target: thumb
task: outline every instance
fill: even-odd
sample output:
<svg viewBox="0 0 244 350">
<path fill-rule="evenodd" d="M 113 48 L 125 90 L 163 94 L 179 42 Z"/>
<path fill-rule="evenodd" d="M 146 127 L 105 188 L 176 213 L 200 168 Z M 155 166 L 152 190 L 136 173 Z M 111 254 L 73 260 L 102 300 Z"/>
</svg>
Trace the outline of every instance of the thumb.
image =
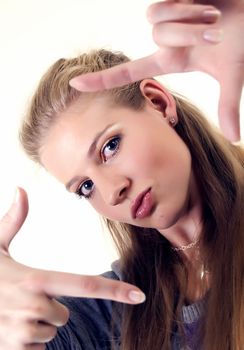
<svg viewBox="0 0 244 350">
<path fill-rule="evenodd" d="M 220 84 L 220 96 L 218 109 L 219 119 L 220 126 L 226 138 L 233 142 L 240 140 L 240 102 L 242 91 L 244 79 L 243 73 L 238 70 L 233 72 L 228 71 L 226 75 L 221 79 Z"/>
<path fill-rule="evenodd" d="M 22 188 L 17 188 L 14 201 L 8 211 L 0 221 L 0 251 L 5 252 L 3 253 L 8 253 L 8 249 L 10 244 L 12 240 L 19 230 L 23 224 L 25 220 L 28 213 L 28 200 L 26 192 Z"/>
</svg>

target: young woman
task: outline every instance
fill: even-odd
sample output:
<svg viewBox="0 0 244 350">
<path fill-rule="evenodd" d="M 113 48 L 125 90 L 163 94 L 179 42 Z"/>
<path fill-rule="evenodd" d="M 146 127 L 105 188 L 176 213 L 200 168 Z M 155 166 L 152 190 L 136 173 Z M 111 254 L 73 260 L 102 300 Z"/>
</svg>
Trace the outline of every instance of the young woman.
<svg viewBox="0 0 244 350">
<path fill-rule="evenodd" d="M 69 80 L 78 75 L 102 70 L 129 61 L 122 53 L 99 50 L 71 59 L 60 59 L 48 71 L 42 79 L 32 101 L 20 133 L 21 142 L 28 155 L 43 166 L 72 192 L 88 201 L 104 219 L 118 248 L 120 259 L 113 266 L 113 271 L 103 275 L 115 280 L 122 280 L 136 286 L 146 294 L 146 301 L 136 305 L 124 304 L 129 301 L 125 298 L 115 298 L 115 293 L 106 293 L 106 281 L 84 280 L 82 286 L 89 289 L 89 298 L 74 298 L 78 289 L 78 282 L 72 293 L 63 287 L 62 291 L 72 297 L 62 297 L 58 300 L 70 310 L 70 317 L 64 315 L 53 296 L 60 295 L 60 289 L 37 272 L 31 272 L 31 277 L 24 279 L 25 309 L 16 322 L 23 331 L 22 336 L 18 330 L 14 342 L 22 349 L 44 349 L 44 342 L 48 350 L 89 349 L 161 349 L 226 349 L 241 350 L 244 343 L 244 220 L 244 149 L 226 140 L 219 131 L 209 124 L 200 111 L 182 97 L 168 91 L 155 79 L 147 79 L 122 87 L 95 93 L 80 92 L 69 86 Z M 10 327 L 14 322 L 9 322 L 6 327 L 10 335 Z M 104 299 L 111 299 L 124 302 L 114 302 Z M 8 320 L 16 317 L 8 314 Z M 28 272 L 21 266 L 24 275 Z M 57 276 L 56 283 L 61 284 Z"/>
</svg>

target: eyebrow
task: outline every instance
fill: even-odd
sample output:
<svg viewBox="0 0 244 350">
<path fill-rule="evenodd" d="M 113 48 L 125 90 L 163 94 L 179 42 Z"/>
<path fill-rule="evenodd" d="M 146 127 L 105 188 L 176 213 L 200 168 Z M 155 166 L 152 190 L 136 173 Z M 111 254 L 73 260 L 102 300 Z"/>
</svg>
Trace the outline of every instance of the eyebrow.
<svg viewBox="0 0 244 350">
<path fill-rule="evenodd" d="M 87 157 L 90 158 L 92 157 L 95 151 L 97 144 L 99 140 L 103 135 L 103 134 L 107 132 L 107 130 L 111 128 L 114 124 L 109 124 L 101 131 L 96 134 L 93 141 L 90 146 L 87 153 Z M 76 176 L 71 179 L 71 180 L 67 182 L 65 186 L 67 191 L 69 191 L 72 184 L 76 182 L 76 181 L 80 179 L 80 176 Z"/>
</svg>

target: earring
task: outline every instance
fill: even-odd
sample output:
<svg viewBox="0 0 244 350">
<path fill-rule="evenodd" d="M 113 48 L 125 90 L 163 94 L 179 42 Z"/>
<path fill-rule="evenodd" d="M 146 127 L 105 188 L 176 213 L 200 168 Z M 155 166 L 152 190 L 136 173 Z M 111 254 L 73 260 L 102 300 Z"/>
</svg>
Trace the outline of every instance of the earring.
<svg viewBox="0 0 244 350">
<path fill-rule="evenodd" d="M 176 124 L 176 118 L 174 116 L 170 116 L 169 119 L 169 123 L 172 124 L 170 125 L 174 127 Z"/>
</svg>

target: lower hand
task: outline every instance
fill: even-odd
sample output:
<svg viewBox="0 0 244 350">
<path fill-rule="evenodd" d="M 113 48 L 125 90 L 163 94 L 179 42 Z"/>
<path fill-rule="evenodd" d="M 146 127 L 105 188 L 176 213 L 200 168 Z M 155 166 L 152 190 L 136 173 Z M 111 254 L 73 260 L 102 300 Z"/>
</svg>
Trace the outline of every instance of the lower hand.
<svg viewBox="0 0 244 350">
<path fill-rule="evenodd" d="M 57 328 L 66 324 L 69 317 L 69 309 L 57 301 L 54 297 L 64 295 L 76 297 L 84 297 L 109 299 L 125 303 L 135 304 L 140 302 L 130 300 L 129 295 L 130 291 L 141 292 L 138 288 L 127 283 L 108 279 L 100 276 L 82 276 L 73 274 L 35 269 L 18 263 L 11 258 L 8 251 L 10 243 L 22 225 L 28 213 L 28 203 L 27 196 L 24 190 L 19 189 L 19 196 L 8 212 L 0 222 L 0 350 L 14 350 L 18 349 L 27 350 L 40 350 L 45 349 L 45 344 L 53 339 L 57 332 Z"/>
</svg>

